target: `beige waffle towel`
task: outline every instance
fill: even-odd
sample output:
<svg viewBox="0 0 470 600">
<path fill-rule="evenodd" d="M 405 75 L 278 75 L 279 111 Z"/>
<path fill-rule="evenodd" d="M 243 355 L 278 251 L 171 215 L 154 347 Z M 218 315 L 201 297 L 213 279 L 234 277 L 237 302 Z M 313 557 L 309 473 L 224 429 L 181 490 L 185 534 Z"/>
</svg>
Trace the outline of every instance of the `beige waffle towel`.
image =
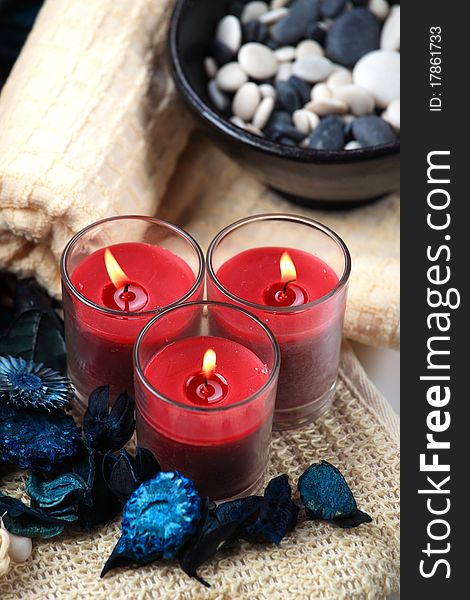
<svg viewBox="0 0 470 600">
<path fill-rule="evenodd" d="M 351 530 L 343 530 L 322 522 L 306 521 L 302 514 L 298 527 L 279 545 L 243 545 L 243 551 L 232 550 L 221 553 L 199 571 L 212 585 L 208 590 L 184 575 L 174 563 L 161 562 L 134 570 L 117 570 L 100 581 L 99 574 L 119 535 L 119 521 L 88 534 L 81 532 L 67 533 L 54 540 L 35 543 L 32 556 L 26 564 L 13 565 L 9 573 L 0 579 L 0 599 L 8 600 L 124 599 L 201 600 L 382 600 L 399 588 L 399 485 L 398 424 L 396 415 L 368 380 L 351 350 L 347 347 L 343 353 L 338 389 L 332 409 L 316 423 L 302 430 L 274 434 L 267 479 L 282 473 L 288 473 L 295 488 L 300 474 L 312 463 L 324 459 L 338 466 L 344 473 L 355 495 L 359 507 L 373 515 L 373 522 Z M 3 491 L 18 496 L 20 476 L 10 476 L 4 480 Z"/>
<path fill-rule="evenodd" d="M 327 224 L 342 237 L 350 249 L 353 261 L 345 328 L 346 337 L 369 345 L 399 348 L 399 196 L 395 194 L 373 204 L 350 211 L 320 211 L 300 208 L 283 199 L 240 168 L 200 135 L 194 138 L 180 161 L 160 211 L 163 217 L 178 222 L 196 237 L 205 249 L 217 232 L 230 223 L 249 215 L 270 212 L 282 212 L 303 214 Z"/>
<path fill-rule="evenodd" d="M 60 289 L 58 261 L 66 241 L 84 226 L 100 218 L 117 214 L 154 214 L 179 154 L 186 142 L 190 124 L 175 97 L 173 85 L 163 55 L 165 51 L 167 25 L 174 0 L 47 0 L 0 97 L 0 266 L 22 275 L 34 275 L 50 291 L 58 295 Z"/>
</svg>

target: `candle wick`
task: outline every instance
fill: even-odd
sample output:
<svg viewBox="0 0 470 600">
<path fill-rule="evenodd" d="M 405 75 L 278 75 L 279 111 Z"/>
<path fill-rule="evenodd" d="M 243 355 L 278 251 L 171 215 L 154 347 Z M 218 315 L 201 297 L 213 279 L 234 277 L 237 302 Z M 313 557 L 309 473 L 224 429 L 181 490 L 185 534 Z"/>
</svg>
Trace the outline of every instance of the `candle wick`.
<svg viewBox="0 0 470 600">
<path fill-rule="evenodd" d="M 208 386 L 208 380 L 207 375 L 204 375 L 204 386 L 207 390 Z"/>
<path fill-rule="evenodd" d="M 294 283 L 296 280 L 297 279 L 293 279 L 285 282 L 285 284 L 283 288 L 283 294 L 285 295 L 287 292 L 287 287 L 290 283 Z"/>
<path fill-rule="evenodd" d="M 124 309 L 126 312 L 130 312 L 129 299 L 128 292 L 129 294 L 129 288 L 130 284 L 128 283 L 126 283 L 124 287 L 123 293 L 125 306 Z"/>
</svg>

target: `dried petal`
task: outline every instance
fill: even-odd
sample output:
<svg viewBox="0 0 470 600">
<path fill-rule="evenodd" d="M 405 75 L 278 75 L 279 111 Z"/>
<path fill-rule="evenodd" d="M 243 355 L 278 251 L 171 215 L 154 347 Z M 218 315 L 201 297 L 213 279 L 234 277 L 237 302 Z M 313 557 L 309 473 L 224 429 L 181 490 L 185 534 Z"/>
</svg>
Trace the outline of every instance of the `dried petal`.
<svg viewBox="0 0 470 600">
<path fill-rule="evenodd" d="M 0 513 L 3 514 L 3 520 L 8 531 L 17 535 L 27 537 L 48 539 L 56 536 L 62 533 L 66 524 L 70 519 L 70 515 L 67 519 L 49 515 L 42 510 L 29 507 L 18 499 L 5 496 L 0 493 Z"/>
<path fill-rule="evenodd" d="M 121 449 L 132 436 L 135 428 L 134 409 L 134 401 L 128 394 L 124 393 L 119 396 L 109 412 L 109 386 L 102 386 L 93 391 L 89 398 L 88 407 L 84 417 L 83 427 L 86 438 L 93 449 L 105 453 L 110 450 L 115 451 Z"/>
<path fill-rule="evenodd" d="M 322 461 L 321 463 L 312 465 L 307 469 L 299 479 L 299 492 L 308 517 L 316 519 L 333 521 L 343 527 L 353 527 L 358 525 L 362 522 L 370 522 L 371 518 L 357 509 L 356 501 L 348 485 L 340 471 L 328 462 Z"/>
</svg>

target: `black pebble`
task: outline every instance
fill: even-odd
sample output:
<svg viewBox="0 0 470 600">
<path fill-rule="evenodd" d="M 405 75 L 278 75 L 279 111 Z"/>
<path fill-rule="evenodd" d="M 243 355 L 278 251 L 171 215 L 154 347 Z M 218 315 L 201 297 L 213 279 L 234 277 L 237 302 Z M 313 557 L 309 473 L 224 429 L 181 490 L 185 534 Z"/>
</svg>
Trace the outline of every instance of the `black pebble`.
<svg viewBox="0 0 470 600">
<path fill-rule="evenodd" d="M 283 136 L 276 140 L 279 144 L 290 146 L 297 146 L 297 143 L 292 139 L 288 137 L 284 136 Z"/>
<path fill-rule="evenodd" d="M 265 45 L 269 47 L 270 49 L 275 50 L 283 46 L 279 43 L 271 38 L 265 42 Z"/>
<path fill-rule="evenodd" d="M 243 1 L 239 0 L 235 0 L 230 3 L 228 14 L 234 15 L 239 19 L 243 11 L 245 3 Z"/>
<path fill-rule="evenodd" d="M 346 0 L 324 0 L 321 6 L 321 15 L 325 18 L 329 18 L 333 19 L 340 15 L 345 9 L 346 5 Z"/>
<path fill-rule="evenodd" d="M 292 113 L 302 107 L 302 103 L 298 93 L 294 87 L 290 85 L 289 81 L 278 81 L 275 86 L 277 91 L 277 101 L 280 107 Z"/>
<path fill-rule="evenodd" d="M 397 137 L 391 126 L 378 116 L 373 115 L 356 118 L 352 124 L 352 130 L 354 138 L 358 140 L 363 146 L 375 146 L 385 144 L 396 141 Z"/>
<path fill-rule="evenodd" d="M 309 144 L 310 148 L 320 150 L 339 150 L 343 148 L 345 139 L 344 136 L 344 123 L 342 119 L 336 116 L 329 116 L 322 119 L 309 138 Z"/>
<path fill-rule="evenodd" d="M 300 40 L 304 38 L 308 25 L 317 21 L 319 14 L 320 0 L 294 0 L 289 8 L 289 13 L 272 27 L 271 32 L 271 37 L 276 41 L 283 45 L 288 45 L 297 44 Z"/>
<path fill-rule="evenodd" d="M 370 0 L 352 0 L 352 5 L 355 7 L 364 7 L 368 6 Z"/>
<path fill-rule="evenodd" d="M 268 30 L 266 25 L 255 20 L 253 20 L 243 24 L 242 29 L 243 44 L 253 42 L 263 43 L 268 36 Z"/>
<path fill-rule="evenodd" d="M 294 75 L 293 75 L 288 79 L 288 83 L 297 91 L 303 105 L 307 104 L 311 99 L 311 92 L 312 86 L 300 78 Z"/>
<path fill-rule="evenodd" d="M 219 67 L 224 65 L 233 60 L 233 54 L 231 50 L 224 43 L 217 40 L 214 40 L 211 44 L 211 53 Z"/>
<path fill-rule="evenodd" d="M 290 113 L 286 111 L 274 111 L 267 125 L 264 130 L 266 136 L 273 141 L 280 141 L 281 138 L 285 137 L 297 142 L 302 141 L 305 136 L 293 126 Z"/>
<path fill-rule="evenodd" d="M 252 42 L 256 41 L 258 30 L 259 22 L 255 20 L 252 20 L 242 25 L 242 36 L 243 44 Z"/>
<path fill-rule="evenodd" d="M 333 24 L 327 35 L 326 42 L 326 55 L 333 61 L 352 68 L 360 58 L 366 54 L 379 48 L 380 36 L 380 23 L 373 13 L 364 8 L 357 8 L 342 14 Z"/>
<path fill-rule="evenodd" d="M 305 35 L 306 38 L 316 41 L 322 45 L 324 45 L 326 37 L 327 31 L 326 27 L 319 23 L 312 23 L 307 27 Z"/>
</svg>

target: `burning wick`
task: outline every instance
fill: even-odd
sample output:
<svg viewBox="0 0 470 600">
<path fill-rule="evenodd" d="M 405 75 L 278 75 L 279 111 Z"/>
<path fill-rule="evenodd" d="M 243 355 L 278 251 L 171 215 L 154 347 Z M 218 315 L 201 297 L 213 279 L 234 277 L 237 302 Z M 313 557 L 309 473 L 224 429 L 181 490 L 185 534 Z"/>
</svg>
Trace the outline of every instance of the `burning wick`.
<svg viewBox="0 0 470 600">
<path fill-rule="evenodd" d="M 106 287 L 103 292 L 103 300 L 106 306 L 113 308 L 118 308 L 126 312 L 142 310 L 147 303 L 148 297 L 146 291 L 140 285 L 131 282 L 129 277 L 123 270 L 110 250 L 106 248 L 104 253 L 105 267 L 112 284 Z"/>
<path fill-rule="evenodd" d="M 214 350 L 208 349 L 204 354 L 202 371 L 203 375 L 204 383 L 204 387 L 207 392 L 209 392 L 208 379 L 211 374 L 215 371 L 216 365 L 216 354 Z"/>
<path fill-rule="evenodd" d="M 295 266 L 288 252 L 284 251 L 281 256 L 279 263 L 281 279 L 265 289 L 263 298 L 267 305 L 276 307 L 279 306 L 296 306 L 304 304 L 308 301 L 308 296 L 301 286 L 297 284 L 297 274 Z"/>
<path fill-rule="evenodd" d="M 290 256 L 286 250 L 281 256 L 280 263 L 281 281 L 285 283 L 282 292 L 282 297 L 284 300 L 287 294 L 287 289 L 288 285 L 295 282 L 297 278 L 296 268 Z"/>
<path fill-rule="evenodd" d="M 228 384 L 223 376 L 215 372 L 216 366 L 216 354 L 214 350 L 208 348 L 204 355 L 202 369 L 196 374 L 189 377 L 185 385 L 186 394 L 193 403 L 204 406 L 215 404 L 223 399 L 228 392 Z"/>
</svg>

